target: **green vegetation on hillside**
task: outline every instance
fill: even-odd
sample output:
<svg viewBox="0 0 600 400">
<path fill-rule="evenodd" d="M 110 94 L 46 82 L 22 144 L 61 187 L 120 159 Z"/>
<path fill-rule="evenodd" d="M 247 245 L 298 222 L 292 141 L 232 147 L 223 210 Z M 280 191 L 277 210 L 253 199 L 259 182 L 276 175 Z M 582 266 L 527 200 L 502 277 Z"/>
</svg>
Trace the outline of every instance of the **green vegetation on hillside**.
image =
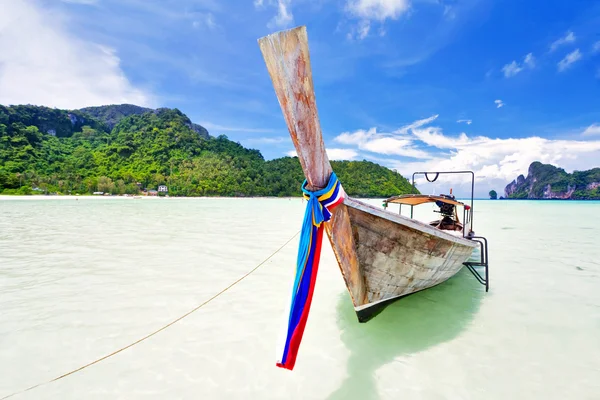
<svg viewBox="0 0 600 400">
<path fill-rule="evenodd" d="M 178 109 L 162 109 L 145 111 L 121 106 L 109 106 L 94 109 L 95 117 L 81 110 L 69 111 L 30 106 L 0 107 L 0 193 L 9 194 L 53 193 L 91 193 L 98 191 L 116 194 L 135 194 L 144 188 L 155 189 L 162 184 L 167 185 L 171 196 L 301 196 L 300 186 L 304 178 L 298 159 L 288 157 L 265 161 L 258 150 L 247 149 L 223 136 L 211 137 L 205 129 L 194 124 Z M 415 192 L 407 180 L 391 170 L 366 161 L 333 161 L 332 165 L 347 192 L 352 196 L 379 197 Z M 111 130 L 108 125 L 118 120 Z"/>
<path fill-rule="evenodd" d="M 586 171 L 575 171 L 571 174 L 567 173 L 564 169 L 548 164 L 544 164 L 536 161 L 530 165 L 527 178 L 521 176 L 506 187 L 506 191 L 507 198 L 514 199 L 545 199 L 556 198 L 585 200 L 590 199 L 600 199 L 600 168 L 596 168 Z"/>
<path fill-rule="evenodd" d="M 108 105 L 85 108 L 78 110 L 91 116 L 105 124 L 109 129 L 113 129 L 115 125 L 128 116 L 136 115 L 140 115 L 151 112 L 160 113 L 166 109 L 159 109 L 155 110 L 130 104 L 122 104 L 118 105 Z M 194 131 L 204 138 L 209 139 L 209 132 L 203 127 L 188 120 L 183 122 Z"/>
<path fill-rule="evenodd" d="M 110 128 L 98 120 L 78 110 L 69 111 L 50 108 L 27 105 L 20 105 L 7 107 L 0 105 L 0 125 L 4 125 L 8 133 L 29 127 L 35 127 L 41 132 L 51 136 L 62 137 L 70 137 L 76 132 L 81 131 L 83 126 L 87 126 L 100 131 L 110 132 Z"/>
</svg>

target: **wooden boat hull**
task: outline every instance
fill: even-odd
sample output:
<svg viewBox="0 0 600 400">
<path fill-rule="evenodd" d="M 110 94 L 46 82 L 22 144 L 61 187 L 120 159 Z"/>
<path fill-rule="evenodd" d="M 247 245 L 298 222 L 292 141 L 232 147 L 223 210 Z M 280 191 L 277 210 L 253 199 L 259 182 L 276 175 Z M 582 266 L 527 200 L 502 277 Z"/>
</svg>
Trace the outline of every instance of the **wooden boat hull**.
<svg viewBox="0 0 600 400">
<path fill-rule="evenodd" d="M 435 228 L 427 224 L 371 206 L 347 197 L 343 204 L 333 209 L 332 217 L 325 227 L 351 298 L 360 320 L 364 321 L 378 308 L 387 302 L 441 283 L 456 274 L 470 256 L 477 243 Z M 306 28 L 299 27 L 290 30 L 278 32 L 259 39 L 259 45 L 301 165 L 307 180 L 309 190 L 325 188 L 332 172 L 322 137 L 314 92 Z"/>
<path fill-rule="evenodd" d="M 425 224 L 369 205 L 350 198 L 343 203 L 350 220 L 352 245 L 355 249 L 356 261 L 351 264 L 358 266 L 356 271 L 351 271 L 352 274 L 360 274 L 362 279 L 346 279 L 349 292 L 358 292 L 356 288 L 350 286 L 356 280 L 365 286 L 358 291 L 366 293 L 359 301 L 352 300 L 360 322 L 365 322 L 391 301 L 441 283 L 452 277 L 463 267 L 463 263 L 470 258 L 478 243 L 436 229 Z M 341 243 L 337 240 L 343 235 L 334 235 L 331 240 L 333 249 L 348 246 L 348 243 Z M 342 275 L 346 271 L 340 264 Z"/>
</svg>

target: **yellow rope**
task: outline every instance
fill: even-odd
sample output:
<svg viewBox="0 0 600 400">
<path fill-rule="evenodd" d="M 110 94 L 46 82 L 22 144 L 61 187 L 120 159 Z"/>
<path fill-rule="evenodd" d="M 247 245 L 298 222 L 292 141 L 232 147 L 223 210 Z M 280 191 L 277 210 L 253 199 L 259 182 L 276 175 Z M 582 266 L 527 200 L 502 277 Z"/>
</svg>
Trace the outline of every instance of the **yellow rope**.
<svg viewBox="0 0 600 400">
<path fill-rule="evenodd" d="M 193 309 L 181 316 L 151 333 L 126 346 L 115 351 L 78 368 L 45 382 L 40 383 L 23 390 L 11 394 L 0 399 L 0 400 L 4 400 L 19 394 L 21 394 L 47 384 L 54 382 L 78 372 L 86 368 L 111 357 L 129 348 L 134 346 L 164 330 L 190 315 L 221 295 L 254 272 L 280 251 L 296 237 L 300 233 L 297 232 L 279 248 L 251 270 L 228 286 L 216 294 Z"/>
</svg>

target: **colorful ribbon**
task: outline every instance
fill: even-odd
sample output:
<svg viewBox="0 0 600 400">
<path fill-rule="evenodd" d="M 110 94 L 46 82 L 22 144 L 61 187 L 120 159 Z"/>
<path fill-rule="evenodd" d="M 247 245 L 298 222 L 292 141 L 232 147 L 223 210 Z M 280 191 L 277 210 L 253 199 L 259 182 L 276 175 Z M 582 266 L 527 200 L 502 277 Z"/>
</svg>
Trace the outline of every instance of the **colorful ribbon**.
<svg viewBox="0 0 600 400">
<path fill-rule="evenodd" d="M 285 337 L 285 342 L 278 352 L 277 366 L 283 368 L 291 370 L 293 369 L 307 319 L 313 295 L 319 263 L 324 224 L 331 219 L 331 210 L 344 201 L 345 193 L 336 175 L 332 172 L 327 185 L 324 189 L 313 192 L 306 189 L 307 181 L 305 180 L 302 186 L 304 198 L 308 200 L 302 227 L 297 260 L 296 275 L 294 282 L 285 333 L 281 335 Z"/>
</svg>

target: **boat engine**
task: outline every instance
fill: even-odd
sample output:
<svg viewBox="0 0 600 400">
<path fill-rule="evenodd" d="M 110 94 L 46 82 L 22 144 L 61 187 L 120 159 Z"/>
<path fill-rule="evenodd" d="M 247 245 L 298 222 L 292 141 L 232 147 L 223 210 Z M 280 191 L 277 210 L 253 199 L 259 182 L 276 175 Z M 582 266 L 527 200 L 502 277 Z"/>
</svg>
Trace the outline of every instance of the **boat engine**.
<svg viewBox="0 0 600 400">
<path fill-rule="evenodd" d="M 440 229 L 447 230 L 461 230 L 462 228 L 461 224 L 455 219 L 455 205 L 451 204 L 439 200 L 434 203 L 439 207 L 439 211 L 434 211 L 441 214 L 442 218 L 434 225 Z M 455 200 L 455 196 L 451 195 L 440 194 L 440 196 L 451 200 Z"/>
<path fill-rule="evenodd" d="M 444 218 L 448 218 L 453 219 L 455 206 L 453 204 L 449 204 L 438 200 L 435 204 L 441 209 L 438 211 L 442 216 Z M 455 200 L 455 198 L 453 195 L 449 195 L 441 194 L 440 197 L 443 197 L 448 199 Z"/>
</svg>

